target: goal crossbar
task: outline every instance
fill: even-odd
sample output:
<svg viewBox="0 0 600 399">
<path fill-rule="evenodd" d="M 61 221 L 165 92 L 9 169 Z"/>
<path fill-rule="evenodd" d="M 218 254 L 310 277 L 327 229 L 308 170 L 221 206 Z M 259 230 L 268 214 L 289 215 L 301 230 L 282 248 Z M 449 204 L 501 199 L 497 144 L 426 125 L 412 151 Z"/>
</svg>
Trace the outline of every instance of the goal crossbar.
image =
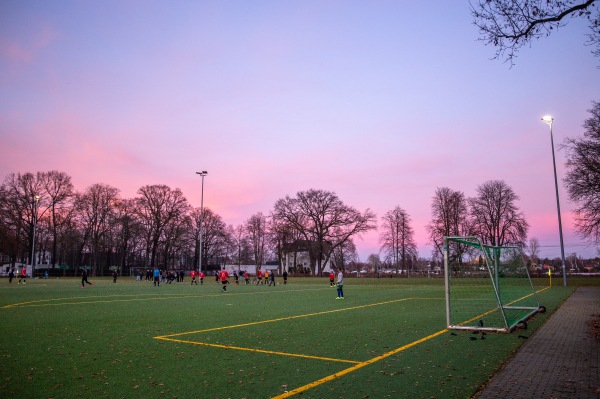
<svg viewBox="0 0 600 399">
<path fill-rule="evenodd" d="M 484 244 L 476 236 L 444 237 L 444 263 L 447 327 L 453 329 L 505 332 L 509 332 L 535 314 L 541 308 L 523 256 L 522 249 L 518 246 L 495 246 Z"/>
</svg>

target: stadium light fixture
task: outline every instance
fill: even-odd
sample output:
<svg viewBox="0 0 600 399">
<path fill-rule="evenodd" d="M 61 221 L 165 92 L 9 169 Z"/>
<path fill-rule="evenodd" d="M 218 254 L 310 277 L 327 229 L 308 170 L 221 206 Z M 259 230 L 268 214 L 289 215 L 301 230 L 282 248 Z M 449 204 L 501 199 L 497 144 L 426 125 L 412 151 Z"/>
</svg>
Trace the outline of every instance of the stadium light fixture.
<svg viewBox="0 0 600 399">
<path fill-rule="evenodd" d="M 207 174 L 207 171 L 204 171 L 200 172 L 196 172 L 196 174 L 200 175 L 202 178 L 201 201 L 200 221 L 199 232 L 199 272 L 203 271 L 202 270 L 202 257 L 203 235 L 203 200 L 204 182 L 204 178 Z"/>
<path fill-rule="evenodd" d="M 554 119 L 551 115 L 546 115 L 541 118 L 545 123 L 549 125 L 550 133 L 551 144 L 553 164 L 556 198 L 558 218 L 559 233 L 560 239 L 561 256 L 563 277 L 564 286 L 567 286 L 567 277 L 565 261 L 563 236 L 560 206 L 559 196 L 557 175 L 556 168 L 555 153 L 553 139 L 553 123 Z"/>
</svg>

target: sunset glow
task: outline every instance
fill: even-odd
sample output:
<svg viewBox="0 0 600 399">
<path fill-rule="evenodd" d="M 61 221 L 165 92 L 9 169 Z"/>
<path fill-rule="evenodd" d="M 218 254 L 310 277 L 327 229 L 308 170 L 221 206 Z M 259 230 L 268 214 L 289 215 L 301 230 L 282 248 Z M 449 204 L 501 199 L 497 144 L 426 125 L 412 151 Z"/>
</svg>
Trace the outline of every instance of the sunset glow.
<svg viewBox="0 0 600 399">
<path fill-rule="evenodd" d="M 565 155 L 558 145 L 567 137 L 581 136 L 589 108 L 600 92 L 598 61 L 585 45 L 587 25 L 576 20 L 520 52 L 514 66 L 491 59 L 494 50 L 480 43 L 469 13 L 468 2 L 268 1 L 4 1 L 0 5 L 0 178 L 12 173 L 58 170 L 69 174 L 79 192 L 97 182 L 120 188 L 122 198 L 134 197 L 141 186 L 158 183 L 181 189 L 191 204 L 200 208 L 201 180 L 196 171 L 208 171 L 204 183 L 204 205 L 220 215 L 226 224 L 238 225 L 257 212 L 269 213 L 277 199 L 313 188 L 334 191 L 342 201 L 362 211 L 369 207 L 378 217 L 400 205 L 411 217 L 421 257 L 431 256 L 425 227 L 431 218 L 431 199 L 437 187 L 449 187 L 474 197 L 477 186 L 489 180 L 504 180 L 520 197 L 518 204 L 530 224 L 529 236 L 539 238 L 543 258 L 560 256 L 550 137 L 541 116 L 551 112 L 559 182 L 565 175 Z M 573 205 L 564 188 L 560 187 L 566 253 L 596 254 L 573 230 Z M 355 240 L 361 260 L 379 251 L 378 231 Z"/>
</svg>

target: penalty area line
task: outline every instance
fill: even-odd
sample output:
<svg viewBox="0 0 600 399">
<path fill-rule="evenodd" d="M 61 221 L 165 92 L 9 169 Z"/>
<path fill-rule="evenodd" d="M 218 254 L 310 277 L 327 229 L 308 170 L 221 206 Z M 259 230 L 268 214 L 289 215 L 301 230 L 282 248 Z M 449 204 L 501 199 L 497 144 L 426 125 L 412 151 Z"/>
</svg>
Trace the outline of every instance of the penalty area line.
<svg viewBox="0 0 600 399">
<path fill-rule="evenodd" d="M 436 337 L 444 333 L 448 332 L 448 329 L 444 329 L 396 349 L 356 365 L 310 383 L 287 392 L 278 396 L 273 397 L 272 399 L 282 399 L 290 397 L 294 395 L 302 393 L 308 390 L 340 377 L 389 357 L 394 355 L 419 344 Z"/>
<path fill-rule="evenodd" d="M 349 363 L 354 364 L 358 364 L 361 362 L 351 360 L 339 359 L 324 357 L 283 352 L 264 350 L 252 348 L 248 348 L 228 345 L 207 343 L 207 342 L 188 341 L 170 338 L 162 337 L 154 337 L 160 340 L 177 342 L 181 343 L 197 345 L 217 348 L 235 350 L 245 351 L 264 354 L 303 358 L 317 360 L 336 362 Z"/>
</svg>

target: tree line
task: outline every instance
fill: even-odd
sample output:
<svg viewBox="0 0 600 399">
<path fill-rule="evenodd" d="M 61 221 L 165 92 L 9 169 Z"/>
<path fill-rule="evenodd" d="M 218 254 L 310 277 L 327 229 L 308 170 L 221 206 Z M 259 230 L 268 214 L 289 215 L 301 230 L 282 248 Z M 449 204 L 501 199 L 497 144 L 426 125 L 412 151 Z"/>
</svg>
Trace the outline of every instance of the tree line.
<svg viewBox="0 0 600 399">
<path fill-rule="evenodd" d="M 0 186 L 0 256 L 3 265 L 6 257 L 11 265 L 18 263 L 48 264 L 53 268 L 65 265 L 72 267 L 89 266 L 95 274 L 105 275 L 112 266 L 123 271 L 130 267 L 195 268 L 202 253 L 202 265 L 253 264 L 259 267 L 269 261 L 281 263 L 287 253 L 308 252 L 311 272 L 319 276 L 328 262 L 341 269 L 358 260 L 355 239 L 372 230 L 379 229 L 380 251 L 386 263 L 397 270 L 413 270 L 418 257 L 412 220 L 408 212 L 398 205 L 383 215 L 378 229 L 376 215 L 369 209 L 360 211 L 345 203 L 333 192 L 311 189 L 278 199 L 268 214 L 256 213 L 238 226 L 227 225 L 220 215 L 208 208 L 193 208 L 180 190 L 163 185 L 147 185 L 140 188 L 134 198 L 121 198 L 119 189 L 105 184 L 93 184 L 82 192 L 76 191 L 69 174 L 58 171 L 31 173 L 10 173 Z M 489 245 L 519 245 L 527 248 L 534 258 L 539 251 L 539 242 L 533 237 L 526 243 L 529 224 L 517 205 L 519 197 L 504 180 L 490 180 L 478 186 L 474 197 L 468 199 L 463 192 L 446 187 L 437 188 L 431 200 L 431 219 L 426 227 L 434 261 L 443 257 L 443 236 L 476 236 Z M 600 244 L 600 103 L 593 102 L 589 117 L 584 123 L 584 137 L 566 139 L 562 146 L 566 153 L 566 175 L 563 180 L 571 201 L 576 205 L 574 222 L 579 235 L 593 244 Z M 201 230 L 203 251 L 199 251 Z M 378 255 L 372 255 L 374 264 Z"/>
<path fill-rule="evenodd" d="M 362 234 L 377 228 L 377 216 L 369 209 L 360 211 L 345 203 L 333 192 L 311 189 L 277 200 L 268 215 L 258 212 L 238 226 L 227 225 L 219 214 L 206 207 L 202 209 L 192 207 L 179 188 L 173 189 L 165 185 L 148 185 L 140 187 L 135 198 L 122 198 L 118 189 L 105 184 L 93 184 L 80 193 L 76 191 L 69 175 L 59 171 L 31 173 L 10 173 L 0 187 L 0 252 L 13 265 L 17 262 L 30 263 L 33 254 L 35 265 L 45 264 L 52 268 L 67 265 L 72 267 L 87 266 L 97 275 L 108 274 L 110 266 L 125 270 L 132 266 L 171 269 L 195 269 L 199 263 L 200 223 L 202 219 L 202 265 L 253 264 L 259 267 L 269 260 L 281 262 L 287 252 L 304 250 L 308 252 L 313 274 L 320 274 L 328 262 L 342 268 L 358 259 L 354 240 Z M 462 193 L 446 188 L 438 188 L 432 202 L 432 220 L 427 227 L 437 252 L 441 253 L 441 240 L 444 235 L 479 235 L 489 244 L 524 243 L 529 225 L 516 206 L 517 197 L 509 186 L 501 181 L 491 181 L 480 186 L 477 197 L 467 200 Z M 381 217 L 380 235 L 381 251 L 388 263 L 401 270 L 411 270 L 418 255 L 411 218 L 405 210 L 398 206 Z"/>
</svg>

